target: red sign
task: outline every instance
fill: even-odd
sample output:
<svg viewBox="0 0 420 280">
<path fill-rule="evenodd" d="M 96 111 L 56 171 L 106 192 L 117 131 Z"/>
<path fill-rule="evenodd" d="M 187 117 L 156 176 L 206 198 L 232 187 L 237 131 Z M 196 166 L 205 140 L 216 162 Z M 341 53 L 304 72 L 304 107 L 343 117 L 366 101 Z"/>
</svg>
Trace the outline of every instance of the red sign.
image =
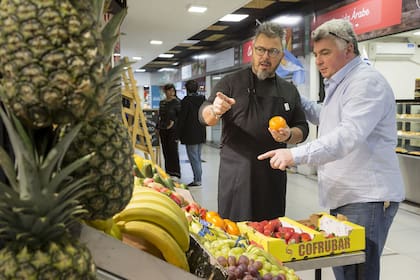
<svg viewBox="0 0 420 280">
<path fill-rule="evenodd" d="M 402 5 L 402 0 L 360 0 L 317 17 L 312 29 L 314 29 L 321 24 L 329 20 L 336 18 L 336 19 L 341 18 L 349 20 L 353 25 L 356 34 L 361 34 L 401 23 Z"/>
<path fill-rule="evenodd" d="M 245 63 L 251 62 L 252 58 L 252 53 L 253 41 L 251 40 L 242 45 L 242 64 L 247 64 Z"/>
</svg>

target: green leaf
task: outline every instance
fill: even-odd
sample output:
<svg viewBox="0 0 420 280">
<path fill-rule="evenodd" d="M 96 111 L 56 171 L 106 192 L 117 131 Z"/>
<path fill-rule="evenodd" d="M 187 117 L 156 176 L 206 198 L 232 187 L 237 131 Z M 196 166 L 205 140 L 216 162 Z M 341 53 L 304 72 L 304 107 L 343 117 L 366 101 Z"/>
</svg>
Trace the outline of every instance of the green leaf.
<svg viewBox="0 0 420 280">
<path fill-rule="evenodd" d="M 58 173 L 52 179 L 48 184 L 48 188 L 52 194 L 58 191 L 58 188 L 63 181 L 74 171 L 84 164 L 89 161 L 89 160 L 94 154 L 94 152 L 93 152 L 75 161 L 68 165 L 64 168 Z"/>
<path fill-rule="evenodd" d="M 103 20 L 105 4 L 106 1 L 104 0 L 93 0 L 93 13 L 96 20 L 96 22 L 101 23 Z"/>
<path fill-rule="evenodd" d="M 83 122 L 80 122 L 64 135 L 64 136 L 50 151 L 46 157 L 40 169 L 43 177 L 48 180 L 52 177 L 52 174 L 56 169 L 57 162 L 61 161 L 68 149 L 71 143 L 77 135 L 84 124 Z"/>
<path fill-rule="evenodd" d="M 14 165 L 11 159 L 6 151 L 0 146 L 0 166 L 3 170 L 11 186 L 14 190 L 18 191 L 19 187 L 16 176 L 16 173 L 14 169 Z"/>
<path fill-rule="evenodd" d="M 36 163 L 33 157 L 33 152 L 31 143 L 30 138 L 23 128 L 20 122 L 11 114 L 9 114 L 13 121 L 16 127 L 16 129 L 2 108 L 0 108 L 0 115 L 7 130 L 10 141 L 12 144 L 12 146 L 19 173 L 19 191 L 21 199 L 29 199 L 31 195 L 30 191 L 39 189 L 39 178 L 35 176 L 36 172 Z M 19 130 L 19 133 L 16 131 Z"/>
<path fill-rule="evenodd" d="M 111 19 L 106 23 L 102 30 L 102 39 L 105 44 L 105 48 L 104 55 L 107 61 L 111 56 L 113 51 L 119 35 L 119 30 L 122 23 L 124 19 L 127 14 L 127 8 L 120 10 L 117 14 L 113 15 Z"/>
</svg>

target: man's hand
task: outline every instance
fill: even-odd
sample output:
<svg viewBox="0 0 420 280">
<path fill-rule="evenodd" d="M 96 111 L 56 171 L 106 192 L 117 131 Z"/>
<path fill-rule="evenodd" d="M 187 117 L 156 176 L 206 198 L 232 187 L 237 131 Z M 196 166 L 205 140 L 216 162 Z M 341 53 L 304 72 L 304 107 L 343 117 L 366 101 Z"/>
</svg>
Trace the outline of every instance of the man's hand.
<svg viewBox="0 0 420 280">
<path fill-rule="evenodd" d="M 218 92 L 217 91 L 215 100 L 213 102 L 212 109 L 215 114 L 219 116 L 223 115 L 226 111 L 230 110 L 232 105 L 233 105 L 236 103 L 235 99 L 231 98 L 230 98 L 222 93 L 223 92 Z"/>
<path fill-rule="evenodd" d="M 291 127 L 290 129 L 287 125 L 285 128 L 281 128 L 277 130 L 272 130 L 274 129 L 268 128 L 268 129 L 271 134 L 273 138 L 276 142 L 287 142 L 288 138 L 290 141 L 291 131 Z"/>
<path fill-rule="evenodd" d="M 295 165 L 294 164 L 294 162 L 292 154 L 289 149 L 275 149 L 277 150 L 272 150 L 258 156 L 258 160 L 262 160 L 270 158 L 270 166 L 274 169 L 279 169 L 284 171 L 287 167 Z"/>
</svg>

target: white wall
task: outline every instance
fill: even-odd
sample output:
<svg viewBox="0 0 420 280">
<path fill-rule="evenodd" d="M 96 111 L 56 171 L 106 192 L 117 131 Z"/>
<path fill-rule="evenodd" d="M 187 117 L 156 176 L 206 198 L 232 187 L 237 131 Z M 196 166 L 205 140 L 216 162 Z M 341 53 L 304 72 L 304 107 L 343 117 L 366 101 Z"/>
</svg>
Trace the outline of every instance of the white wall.
<svg viewBox="0 0 420 280">
<path fill-rule="evenodd" d="M 415 79 L 420 77 L 420 50 L 416 46 L 416 51 L 415 55 L 408 57 L 378 57 L 375 59 L 371 59 L 372 55 L 367 52 L 369 60 L 376 69 L 381 72 L 390 84 L 394 92 L 396 99 L 414 99 L 415 83 Z M 359 47 L 360 51 L 364 48 L 369 51 L 369 44 L 379 40 L 372 40 L 370 41 L 365 41 L 360 43 Z"/>
</svg>

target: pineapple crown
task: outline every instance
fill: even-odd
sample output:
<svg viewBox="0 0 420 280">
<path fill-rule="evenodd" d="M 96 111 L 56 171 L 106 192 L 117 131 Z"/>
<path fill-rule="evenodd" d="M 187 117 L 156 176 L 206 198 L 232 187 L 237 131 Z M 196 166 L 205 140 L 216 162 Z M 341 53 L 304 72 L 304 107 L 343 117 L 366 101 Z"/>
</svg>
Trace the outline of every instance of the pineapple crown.
<svg viewBox="0 0 420 280">
<path fill-rule="evenodd" d="M 0 181 L 0 190 L 2 194 L 0 198 L 0 238 L 7 242 L 24 244 L 31 246 L 41 246 L 49 241 L 58 239 L 69 231 L 70 226 L 77 222 L 75 217 L 86 211 L 80 206 L 78 199 L 87 192 L 81 188 L 89 183 L 89 177 L 77 178 L 71 178 L 70 174 L 89 160 L 92 154 L 80 158 L 64 167 L 60 167 L 62 160 L 70 144 L 79 131 L 83 124 L 79 123 L 63 137 L 56 137 L 52 148 L 48 148 L 48 141 L 52 141 L 50 137 L 39 135 L 34 139 L 34 131 L 27 130 L 11 112 L 7 113 L 0 107 L 0 115 L 5 125 L 11 141 L 15 159 L 16 171 L 12 160 L 1 146 L 0 149 L 0 166 L 3 170 L 8 180 L 8 185 Z"/>
</svg>

